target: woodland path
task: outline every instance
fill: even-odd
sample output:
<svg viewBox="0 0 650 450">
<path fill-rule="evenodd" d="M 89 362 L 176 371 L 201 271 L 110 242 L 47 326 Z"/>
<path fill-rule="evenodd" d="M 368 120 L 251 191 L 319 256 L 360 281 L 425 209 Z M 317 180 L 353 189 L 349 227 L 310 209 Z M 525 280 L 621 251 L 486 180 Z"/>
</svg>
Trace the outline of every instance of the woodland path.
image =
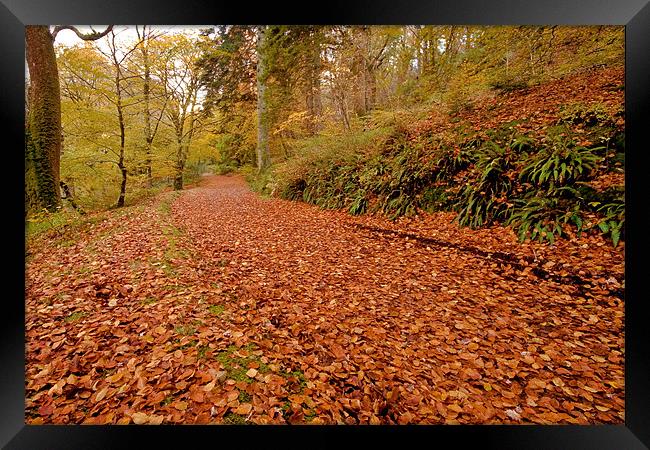
<svg viewBox="0 0 650 450">
<path fill-rule="evenodd" d="M 582 237 L 575 243 L 519 244 L 511 231 L 498 227 L 481 230 L 460 229 L 450 221 L 453 215 L 442 213 L 392 222 L 380 217 L 350 215 L 296 202 L 259 198 L 239 176 L 207 176 L 198 186 L 178 193 L 168 192 L 139 206 L 113 211 L 92 221 L 72 239 L 33 244 L 26 271 L 27 423 L 553 423 L 622 423 L 624 419 L 624 357 L 623 252 L 594 237 Z"/>
</svg>

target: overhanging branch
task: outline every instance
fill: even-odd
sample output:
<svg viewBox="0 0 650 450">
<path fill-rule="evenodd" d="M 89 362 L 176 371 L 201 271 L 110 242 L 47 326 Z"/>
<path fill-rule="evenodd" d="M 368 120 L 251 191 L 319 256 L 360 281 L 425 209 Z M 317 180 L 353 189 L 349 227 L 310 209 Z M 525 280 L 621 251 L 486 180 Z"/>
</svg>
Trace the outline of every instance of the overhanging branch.
<svg viewBox="0 0 650 450">
<path fill-rule="evenodd" d="M 59 31 L 66 29 L 72 30 L 80 39 L 87 41 L 91 41 L 100 39 L 106 35 L 112 30 L 114 25 L 109 25 L 104 31 L 100 32 L 94 31 L 90 33 L 85 34 L 78 30 L 75 26 L 69 25 L 57 25 L 52 32 L 52 37 L 54 41 Z"/>
</svg>

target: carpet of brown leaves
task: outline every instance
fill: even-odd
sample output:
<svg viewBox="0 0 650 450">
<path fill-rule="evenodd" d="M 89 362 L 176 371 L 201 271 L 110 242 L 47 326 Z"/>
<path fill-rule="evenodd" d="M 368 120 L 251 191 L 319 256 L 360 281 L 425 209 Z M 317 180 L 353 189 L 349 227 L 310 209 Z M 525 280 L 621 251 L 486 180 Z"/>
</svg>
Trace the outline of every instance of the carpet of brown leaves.
<svg viewBox="0 0 650 450">
<path fill-rule="evenodd" d="M 518 128 L 523 132 L 539 133 L 545 130 L 549 123 L 555 123 L 560 116 L 561 106 L 578 103 L 585 105 L 599 105 L 611 116 L 617 118 L 617 126 L 624 127 L 624 118 L 622 112 L 624 101 L 624 67 L 615 65 L 614 67 L 594 68 L 522 90 L 518 90 L 497 96 L 490 101 L 483 102 L 470 111 L 461 113 L 460 117 L 480 129 L 496 128 L 501 123 L 517 120 L 525 121 Z"/>
<path fill-rule="evenodd" d="M 519 121 L 516 127 L 519 132 L 542 138 L 550 125 L 557 123 L 563 107 L 578 104 L 589 106 L 597 105 L 613 118 L 620 129 L 624 128 L 624 88 L 625 71 L 623 66 L 609 66 L 592 68 L 541 84 L 510 92 L 492 95 L 475 100 L 470 108 L 455 113 L 450 116 L 439 109 L 433 109 L 429 118 L 412 124 L 409 128 L 410 134 L 415 135 L 427 132 L 448 133 L 454 123 L 462 123 L 475 133 L 497 128 L 505 123 Z M 583 125 L 576 125 L 573 130 L 579 133 L 585 131 Z M 449 133 L 451 139 L 457 138 L 453 133 Z"/>
<path fill-rule="evenodd" d="M 176 195 L 168 192 L 146 204 L 107 214 L 70 241 L 32 242 L 26 274 L 26 419 L 28 423 L 156 424 L 161 423 L 345 423 L 349 424 L 464 423 L 624 423 L 624 246 L 614 249 L 601 238 L 589 237 L 549 244 L 519 244 L 510 229 L 497 227 L 481 230 L 459 229 L 445 212 L 392 222 L 379 217 L 358 217 L 279 199 L 265 200 L 250 192 L 240 177 L 210 176 L 199 186 Z"/>
</svg>

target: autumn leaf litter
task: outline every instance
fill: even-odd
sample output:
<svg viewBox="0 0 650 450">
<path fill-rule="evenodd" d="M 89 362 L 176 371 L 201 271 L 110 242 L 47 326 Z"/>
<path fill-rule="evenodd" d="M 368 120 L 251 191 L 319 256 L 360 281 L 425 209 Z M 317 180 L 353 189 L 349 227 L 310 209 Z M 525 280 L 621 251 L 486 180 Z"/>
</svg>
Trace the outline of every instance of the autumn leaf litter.
<svg viewBox="0 0 650 450">
<path fill-rule="evenodd" d="M 28 423 L 93 423 L 97 424 L 224 423 L 400 424 L 411 423 L 624 423 L 624 320 L 621 287 L 624 283 L 623 251 L 594 236 L 549 244 L 519 244 L 511 231 L 501 226 L 480 230 L 460 229 L 446 212 L 391 221 L 377 216 L 352 217 L 340 211 L 324 211 L 310 205 L 256 196 L 238 176 L 213 176 L 181 194 L 167 193 L 142 205 L 111 213 L 79 235 L 73 244 L 39 241 L 32 243 L 26 273 L 26 419 Z M 553 278 L 539 277 L 532 269 L 540 263 Z M 585 283 L 560 282 L 573 273 Z M 511 262 L 489 256 L 496 253 L 511 255 Z M 445 246 L 425 241 L 432 237 Z"/>
</svg>

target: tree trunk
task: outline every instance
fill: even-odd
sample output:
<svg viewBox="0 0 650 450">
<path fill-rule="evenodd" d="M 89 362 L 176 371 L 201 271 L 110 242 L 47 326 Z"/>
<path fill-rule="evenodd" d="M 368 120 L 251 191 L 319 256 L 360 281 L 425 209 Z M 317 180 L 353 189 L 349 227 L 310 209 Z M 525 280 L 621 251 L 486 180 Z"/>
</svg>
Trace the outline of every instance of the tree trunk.
<svg viewBox="0 0 650 450">
<path fill-rule="evenodd" d="M 374 62 L 372 59 L 372 49 L 371 45 L 372 41 L 372 32 L 370 27 L 364 27 L 364 40 L 365 46 L 363 63 L 364 75 L 364 114 L 366 114 L 374 108 L 375 78 L 374 69 L 375 71 Z"/>
<path fill-rule="evenodd" d="M 44 208 L 51 210 L 61 205 L 61 198 L 59 186 L 60 176 L 60 157 L 62 142 L 60 91 L 57 66 L 52 37 L 47 26 L 26 26 L 26 55 L 30 78 L 29 95 L 29 107 L 26 118 L 26 173 L 25 186 L 26 208 L 30 211 L 38 211 Z"/>
<path fill-rule="evenodd" d="M 367 88 L 367 101 L 366 105 L 367 111 L 371 111 L 375 108 L 377 101 L 377 88 L 376 75 L 374 69 L 370 68 L 368 71 Z"/>
<path fill-rule="evenodd" d="M 150 70 L 148 56 L 148 52 L 144 51 L 144 83 L 143 87 L 144 107 L 144 115 L 145 139 L 146 143 L 145 150 L 145 165 L 147 177 L 147 187 L 152 187 L 152 158 L 151 153 L 153 138 L 151 130 L 150 115 Z"/>
<path fill-rule="evenodd" d="M 257 66 L 257 116 L 258 120 L 257 133 L 257 164 L 259 172 L 267 168 L 270 162 L 269 149 L 269 132 L 267 108 L 265 95 L 266 91 L 265 70 L 265 65 L 263 53 L 265 34 L 264 26 L 259 26 L 257 33 L 257 55 L 258 59 Z"/>
<path fill-rule="evenodd" d="M 177 157 L 176 166 L 176 171 L 174 179 L 173 186 L 174 190 L 183 190 L 183 175 L 185 163 L 184 150 L 181 138 L 178 141 Z"/>
<path fill-rule="evenodd" d="M 119 196 L 118 201 L 116 205 L 116 207 L 123 207 L 125 203 L 125 199 L 127 180 L 127 170 L 125 166 L 121 163 L 120 162 L 119 168 L 121 172 L 122 177 Z"/>
<path fill-rule="evenodd" d="M 148 43 L 143 42 L 142 49 L 144 72 L 143 97 L 144 105 L 144 115 L 145 151 L 145 167 L 147 178 L 147 187 L 152 188 L 152 149 L 153 137 L 151 129 L 150 94 L 150 89 L 151 79 L 149 58 L 148 51 Z M 143 31 L 143 40 L 146 32 L 146 27 Z"/>
<path fill-rule="evenodd" d="M 316 31 L 311 35 L 312 40 L 309 47 L 307 78 L 306 82 L 307 86 L 306 106 L 310 116 L 309 127 L 310 134 L 315 134 L 320 128 L 320 117 L 322 114 L 322 104 L 320 79 L 322 67 L 321 59 L 320 55 L 321 49 L 319 38 Z"/>
<path fill-rule="evenodd" d="M 346 131 L 350 131 L 351 129 L 349 121 L 348 113 L 346 105 L 345 93 L 343 89 L 336 85 L 335 84 L 333 91 L 334 96 L 334 100 L 340 115 L 341 119 Z"/>
<path fill-rule="evenodd" d="M 427 66 L 426 73 L 434 73 L 434 71 L 436 60 L 436 54 L 438 45 L 438 41 L 436 29 L 434 29 L 431 25 L 428 29 L 427 44 Z"/>
<path fill-rule="evenodd" d="M 197 92 L 196 90 L 192 95 L 192 99 L 189 103 L 189 118 L 184 113 L 179 118 L 178 125 L 176 129 L 177 143 L 178 144 L 176 166 L 176 172 L 174 180 L 174 190 L 183 190 L 183 175 L 190 148 L 195 127 L 196 114 L 194 110 L 196 104 Z M 184 125 L 186 119 L 190 120 L 187 127 L 187 133 L 184 137 L 184 130 L 186 129 Z"/>
<path fill-rule="evenodd" d="M 115 80 L 117 96 L 116 108 L 117 108 L 119 126 L 120 130 L 120 146 L 118 168 L 120 169 L 122 177 L 120 188 L 120 192 L 116 207 L 123 207 L 125 203 L 125 199 L 127 179 L 127 170 L 124 163 L 125 149 L 125 127 L 121 97 L 121 73 L 119 65 L 116 60 L 116 76 Z"/>
<path fill-rule="evenodd" d="M 62 180 L 60 182 L 60 186 L 63 192 L 62 199 L 67 199 L 70 203 L 71 206 L 76 210 L 82 212 L 81 208 L 79 208 L 79 207 L 74 200 L 73 194 L 67 184 Z"/>
</svg>

